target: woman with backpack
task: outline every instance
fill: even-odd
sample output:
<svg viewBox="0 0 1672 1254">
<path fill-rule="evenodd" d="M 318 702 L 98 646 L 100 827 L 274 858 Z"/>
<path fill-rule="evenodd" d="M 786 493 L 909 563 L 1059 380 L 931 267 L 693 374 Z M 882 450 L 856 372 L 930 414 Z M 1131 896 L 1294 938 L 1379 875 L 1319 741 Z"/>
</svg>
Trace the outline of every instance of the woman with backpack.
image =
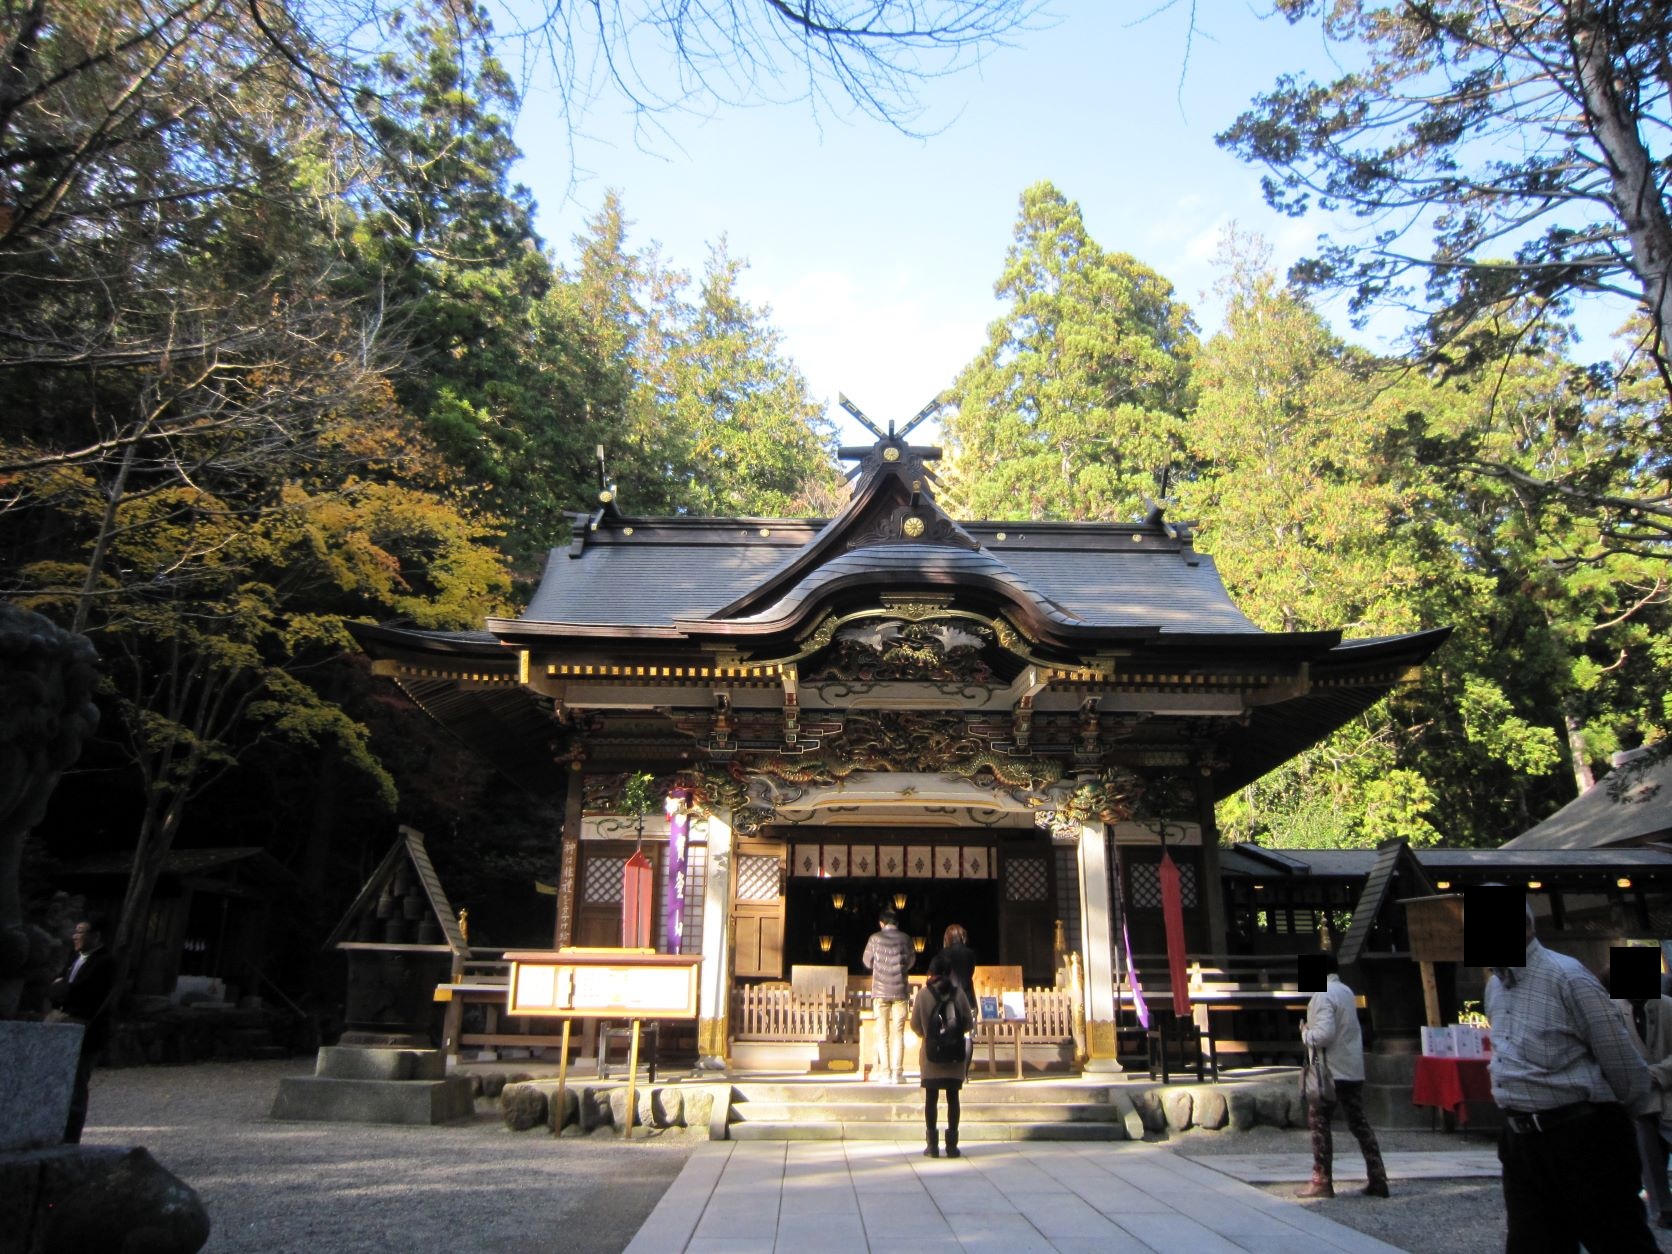
<svg viewBox="0 0 1672 1254">
<path fill-rule="evenodd" d="M 939 1093 L 945 1092 L 947 1101 L 946 1154 L 952 1158 L 958 1158 L 959 1094 L 967 1069 L 966 1037 L 975 1022 L 971 1002 L 953 978 L 951 964 L 942 953 L 930 963 L 927 983 L 916 994 L 912 1016 L 913 1027 L 920 1039 L 920 1076 L 925 1095 L 926 1157 L 940 1157 L 937 1123 Z"/>
</svg>

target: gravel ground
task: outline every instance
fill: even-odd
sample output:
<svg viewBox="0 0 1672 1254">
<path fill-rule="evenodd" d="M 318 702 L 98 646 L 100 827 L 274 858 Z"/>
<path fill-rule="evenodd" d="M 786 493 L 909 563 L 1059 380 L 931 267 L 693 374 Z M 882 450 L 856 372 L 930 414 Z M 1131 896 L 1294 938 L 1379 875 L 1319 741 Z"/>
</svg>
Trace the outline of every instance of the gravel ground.
<svg viewBox="0 0 1672 1254">
<path fill-rule="evenodd" d="M 1371 1199 L 1358 1194 L 1355 1187 L 1333 1199 L 1304 1200 L 1301 1204 L 1323 1216 L 1406 1250 L 1426 1254 L 1476 1254 L 1503 1249 L 1507 1230 L 1500 1180 L 1493 1178 L 1394 1180 L 1390 1199 Z M 1192 1157 L 1240 1153 L 1274 1153 L 1311 1154 L 1310 1137 L 1305 1130 L 1258 1127 L 1239 1135 L 1195 1130 L 1172 1135 L 1168 1145 Z M 1384 1152 L 1438 1152 L 1496 1150 L 1496 1134 L 1454 1134 L 1419 1131 L 1380 1131 L 1377 1138 Z M 1334 1132 L 1335 1155 L 1345 1180 L 1362 1179 L 1363 1165 L 1356 1142 L 1338 1119 Z M 1255 1185 L 1274 1196 L 1293 1197 L 1301 1184 Z M 1672 1231 L 1653 1229 L 1663 1254 L 1672 1254 Z"/>
<path fill-rule="evenodd" d="M 341 1254 L 377 1251 L 532 1254 L 537 1251 L 612 1252 L 623 1249 L 682 1167 L 696 1141 L 682 1134 L 623 1143 L 603 1136 L 560 1140 L 540 1131 L 511 1134 L 499 1121 L 496 1102 L 480 1102 L 474 1122 L 434 1128 L 272 1122 L 266 1117 L 281 1076 L 312 1074 L 311 1060 L 103 1070 L 94 1075 L 85 1143 L 145 1146 L 162 1164 L 199 1191 L 212 1219 L 211 1254 L 247 1251 Z"/>
<path fill-rule="evenodd" d="M 480 1102 L 473 1123 L 427 1129 L 366 1125 L 277 1123 L 266 1118 L 280 1076 L 311 1074 L 310 1061 L 137 1068 L 95 1073 L 87 1143 L 143 1146 L 200 1193 L 212 1217 L 211 1254 L 247 1251 L 340 1254 L 380 1251 L 446 1251 L 450 1254 L 534 1254 L 538 1251 L 611 1254 L 625 1247 L 699 1142 L 684 1135 L 623 1144 L 609 1135 L 562 1141 L 540 1132 L 509 1133 L 499 1121 L 496 1102 Z M 1391 1199 L 1366 1199 L 1355 1192 L 1302 1204 L 1333 1220 L 1420 1254 L 1476 1254 L 1504 1247 L 1502 1190 L 1496 1179 L 1396 1181 Z M 1168 1147 L 1194 1157 L 1242 1153 L 1310 1153 L 1306 1131 L 1260 1127 L 1241 1134 L 1195 1131 L 1169 1136 Z M 1402 1131 L 1379 1134 L 1385 1152 L 1492 1149 L 1493 1137 Z M 1350 1134 L 1338 1126 L 1335 1149 L 1345 1162 L 1362 1167 Z M 1293 1196 L 1297 1184 L 1258 1185 L 1274 1195 Z M 1672 1254 L 1672 1232 L 1655 1231 L 1663 1253 Z"/>
</svg>

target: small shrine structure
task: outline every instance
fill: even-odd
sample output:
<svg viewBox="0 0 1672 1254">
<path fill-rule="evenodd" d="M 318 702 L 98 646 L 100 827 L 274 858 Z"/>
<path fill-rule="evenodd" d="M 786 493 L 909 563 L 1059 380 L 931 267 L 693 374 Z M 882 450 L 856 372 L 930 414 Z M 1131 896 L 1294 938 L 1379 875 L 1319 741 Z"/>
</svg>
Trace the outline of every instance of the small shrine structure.
<svg viewBox="0 0 1672 1254">
<path fill-rule="evenodd" d="M 1194 957 L 1226 954 L 1226 913 L 1214 803 L 1318 741 L 1414 676 L 1446 631 L 1345 641 L 1340 631 L 1264 632 L 1233 604 L 1211 560 L 1157 507 L 1141 523 L 968 521 L 951 518 L 934 499 L 932 465 L 939 452 L 872 425 L 874 445 L 840 450 L 857 464 L 849 503 L 831 520 L 629 516 L 608 486 L 591 512 L 574 515 L 573 542 L 553 552 L 526 612 L 463 634 L 368 626 L 357 633 L 378 670 L 501 766 L 525 778 L 566 773 L 556 945 L 620 945 L 623 867 L 638 842 L 622 793 L 635 773 L 650 772 L 669 807 L 643 826 L 656 880 L 655 947 L 702 956 L 699 1052 L 723 1060 L 760 1026 L 738 1020 L 796 966 L 844 966 L 854 973 L 879 908 L 892 907 L 928 962 L 949 923 L 963 924 L 983 961 L 1022 967 L 1028 984 L 1075 984 L 1077 1062 L 1114 1067 L 1123 922 L 1134 953 L 1164 953 L 1162 844 L 1180 872 L 1186 946 Z"/>
</svg>

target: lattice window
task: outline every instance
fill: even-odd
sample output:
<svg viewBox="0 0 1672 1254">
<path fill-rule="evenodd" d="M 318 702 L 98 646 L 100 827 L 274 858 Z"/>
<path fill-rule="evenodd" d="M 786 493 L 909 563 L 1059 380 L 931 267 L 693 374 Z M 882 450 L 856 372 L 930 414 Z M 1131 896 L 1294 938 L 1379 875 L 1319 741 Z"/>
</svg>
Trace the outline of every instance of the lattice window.
<svg viewBox="0 0 1672 1254">
<path fill-rule="evenodd" d="M 740 901 L 763 902 L 777 901 L 781 890 L 780 862 L 777 857 L 768 855 L 739 855 L 735 860 L 737 879 L 736 899 Z"/>
<path fill-rule="evenodd" d="M 623 856 L 602 856 L 592 855 L 585 860 L 582 896 L 585 904 L 617 904 L 622 902 L 624 870 L 627 859 Z"/>
<path fill-rule="evenodd" d="M 687 845 L 686 858 L 686 881 L 682 952 L 689 954 L 701 954 L 703 934 L 703 914 L 706 879 L 706 845 Z"/>
<path fill-rule="evenodd" d="M 1004 863 L 1005 900 L 1013 902 L 1033 902 L 1049 900 L 1049 881 L 1047 861 L 1042 857 L 1012 857 Z"/>
<path fill-rule="evenodd" d="M 1137 909 L 1162 909 L 1159 867 L 1158 863 L 1138 863 L 1128 866 L 1128 884 L 1132 908 Z M 1192 863 L 1175 863 L 1179 871 L 1182 906 L 1192 909 L 1198 905 L 1197 868 Z"/>
<path fill-rule="evenodd" d="M 1080 949 L 1080 909 L 1077 858 L 1077 849 L 1063 847 L 1053 850 L 1056 862 L 1057 916 L 1063 923 L 1065 938 L 1070 950 Z"/>
</svg>

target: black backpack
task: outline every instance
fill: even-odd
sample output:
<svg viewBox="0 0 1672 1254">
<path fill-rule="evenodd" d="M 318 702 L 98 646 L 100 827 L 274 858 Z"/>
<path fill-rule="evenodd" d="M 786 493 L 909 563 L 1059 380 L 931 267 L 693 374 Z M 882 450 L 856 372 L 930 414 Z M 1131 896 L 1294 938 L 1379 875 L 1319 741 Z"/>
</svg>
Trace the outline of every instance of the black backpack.
<svg viewBox="0 0 1672 1254">
<path fill-rule="evenodd" d="M 944 995 L 936 992 L 934 1006 L 930 1014 L 924 1043 L 927 1060 L 934 1063 L 963 1063 L 965 1056 L 965 1032 L 959 1025 L 955 990 L 950 990 Z"/>
</svg>

